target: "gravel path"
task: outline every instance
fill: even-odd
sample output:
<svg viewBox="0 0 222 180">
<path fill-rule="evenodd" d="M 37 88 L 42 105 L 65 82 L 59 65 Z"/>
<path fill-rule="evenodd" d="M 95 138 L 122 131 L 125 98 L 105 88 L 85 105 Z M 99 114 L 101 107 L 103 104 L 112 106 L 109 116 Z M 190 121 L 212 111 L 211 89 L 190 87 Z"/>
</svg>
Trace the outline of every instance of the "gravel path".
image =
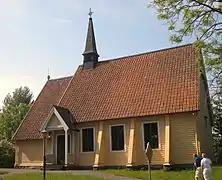
<svg viewBox="0 0 222 180">
<path fill-rule="evenodd" d="M 96 177 L 103 178 L 109 180 L 139 180 L 141 179 L 130 178 L 128 177 L 118 176 L 111 174 L 100 171 L 81 170 L 69 170 L 65 171 L 48 171 L 46 172 L 57 173 L 70 173 L 74 175 L 88 175 Z M 9 174 L 21 173 L 36 172 L 42 172 L 41 170 L 29 169 L 0 169 L 0 171 L 4 171 L 9 172 Z"/>
</svg>

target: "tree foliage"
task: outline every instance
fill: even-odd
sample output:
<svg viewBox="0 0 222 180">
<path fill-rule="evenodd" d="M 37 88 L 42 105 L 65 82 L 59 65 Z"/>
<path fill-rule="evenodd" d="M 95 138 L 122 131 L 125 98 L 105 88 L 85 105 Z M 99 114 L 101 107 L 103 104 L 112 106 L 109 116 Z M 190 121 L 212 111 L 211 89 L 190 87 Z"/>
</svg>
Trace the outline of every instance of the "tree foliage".
<svg viewBox="0 0 222 180">
<path fill-rule="evenodd" d="M 157 10 L 157 15 L 158 19 L 166 21 L 168 25 L 168 29 L 172 34 L 170 37 L 170 41 L 176 43 L 181 43 L 185 37 L 192 37 L 196 36 L 196 40 L 195 42 L 197 47 L 201 48 L 202 53 L 204 58 L 204 62 L 210 79 L 209 83 L 213 102 L 213 106 L 214 122 L 213 128 L 214 134 L 214 149 L 216 157 L 218 162 L 222 162 L 222 2 L 217 4 L 215 0 L 208 1 L 210 0 L 153 0 L 149 3 L 149 7 L 153 8 Z"/>
<path fill-rule="evenodd" d="M 33 95 L 30 91 L 30 89 L 26 86 L 24 87 L 20 87 L 15 89 L 15 90 L 12 94 L 12 96 L 9 92 L 9 95 L 8 93 L 4 100 L 4 105 L 5 107 L 12 106 L 19 106 L 21 104 L 30 104 L 31 101 L 33 97 Z"/>
<path fill-rule="evenodd" d="M 30 90 L 26 85 L 25 87 L 21 87 L 16 89 L 15 90 L 12 94 L 13 95 L 9 94 L 7 95 L 4 100 L 3 109 L 2 113 L 0 115 L 0 138 L 3 139 L 9 140 L 10 142 L 12 137 L 22 120 L 25 116 L 27 112 L 30 107 L 30 104 L 32 100 L 33 96 L 32 92 L 30 92 Z"/>
<path fill-rule="evenodd" d="M 6 140 L 0 140 L 0 168 L 2 167 L 6 168 L 5 167 L 9 168 L 13 167 L 15 155 L 14 154 L 15 150 L 14 152 L 13 144 L 9 142 Z"/>
<path fill-rule="evenodd" d="M 172 32 L 170 39 L 171 42 L 179 43 L 183 41 L 185 37 L 190 36 L 197 36 L 196 45 L 201 48 L 204 56 L 207 67 L 208 72 L 212 73 L 210 77 L 213 77 L 212 81 L 216 80 L 222 73 L 222 64 L 221 60 L 222 56 L 222 3 L 215 3 L 215 1 L 203 0 L 152 0 L 148 7 L 156 9 L 158 15 L 158 19 L 166 21 L 168 25 L 168 29 Z"/>
<path fill-rule="evenodd" d="M 11 139 L 16 130 L 21 122 L 24 118 L 30 107 L 33 96 L 32 92 L 30 90 L 26 85 L 25 87 L 21 87 L 16 89 L 15 90 L 12 94 L 13 95 L 9 94 L 5 97 L 3 106 L 2 111 L 1 113 L 0 111 L 0 167 L 13 167 L 15 158 L 14 155 L 15 151 L 14 150 L 13 144 L 11 143 Z"/>
<path fill-rule="evenodd" d="M 217 97 L 217 100 L 216 97 L 213 101 L 213 105 L 214 119 L 213 131 L 214 145 L 214 151 L 216 159 L 216 160 L 218 163 L 222 163 L 222 99 L 221 97 Z"/>
<path fill-rule="evenodd" d="M 21 122 L 25 116 L 30 107 L 30 105 L 28 104 L 24 104 L 20 103 L 19 105 L 15 106 L 9 105 L 11 106 L 7 106 L 7 108 L 3 108 L 3 112 L 1 115 L 1 120 L 0 125 L 1 123 L 0 130 L 0 137 L 1 137 L 9 141 L 11 141 L 11 139 L 16 130 Z"/>
</svg>

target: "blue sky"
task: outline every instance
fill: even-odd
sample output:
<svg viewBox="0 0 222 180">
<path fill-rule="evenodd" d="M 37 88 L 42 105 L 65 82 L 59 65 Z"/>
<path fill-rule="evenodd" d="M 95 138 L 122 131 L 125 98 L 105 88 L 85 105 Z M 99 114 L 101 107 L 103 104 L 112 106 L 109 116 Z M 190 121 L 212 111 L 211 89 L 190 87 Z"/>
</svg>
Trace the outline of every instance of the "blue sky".
<svg viewBox="0 0 222 180">
<path fill-rule="evenodd" d="M 130 0 L 126 1 L 108 0 L 98 0 L 96 1 L 88 0 L 0 0 L 0 21 L 1 25 L 0 32 L 0 102 L 2 102 L 7 92 L 12 93 L 15 88 L 26 85 L 30 88 L 36 98 L 46 81 L 49 68 L 51 78 L 57 78 L 72 75 L 75 71 L 78 65 L 82 63 L 82 54 L 85 44 L 86 32 L 88 21 L 88 13 L 90 6 L 94 12 L 93 17 L 98 52 L 100 56 L 100 60 L 102 60 L 160 49 L 175 46 L 169 42 L 169 33 L 165 22 L 157 20 L 155 11 L 147 8 L 148 0 Z M 190 43 L 189 39 L 183 43 Z"/>
</svg>

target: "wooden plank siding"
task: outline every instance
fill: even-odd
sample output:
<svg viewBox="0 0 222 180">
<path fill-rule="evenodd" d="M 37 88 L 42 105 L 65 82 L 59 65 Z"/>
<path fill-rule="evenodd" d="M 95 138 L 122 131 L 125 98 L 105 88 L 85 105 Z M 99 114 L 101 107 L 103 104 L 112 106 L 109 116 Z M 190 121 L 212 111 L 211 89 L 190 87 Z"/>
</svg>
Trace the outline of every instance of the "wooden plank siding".
<svg viewBox="0 0 222 180">
<path fill-rule="evenodd" d="M 147 122 L 158 122 L 159 126 L 158 128 L 159 134 L 159 148 L 153 150 L 152 164 L 155 165 L 159 165 L 164 164 L 165 160 L 165 116 L 151 116 L 147 117 L 143 117 L 136 119 L 135 128 L 135 137 L 134 144 L 135 142 L 134 150 L 136 155 L 134 162 L 135 164 L 133 165 L 146 165 L 147 163 L 147 159 L 145 155 L 145 150 L 143 147 L 143 140 L 142 127 L 142 123 Z"/>
<path fill-rule="evenodd" d="M 206 152 L 211 159 L 214 159 L 213 154 L 213 145 L 212 132 L 212 128 L 209 117 L 209 110 L 207 106 L 207 92 L 206 94 L 207 89 L 206 89 L 203 81 L 205 80 L 201 78 L 200 81 L 200 108 L 199 117 L 197 122 L 197 126 L 198 140 L 200 143 L 200 152 Z M 205 117 L 207 117 L 206 121 L 205 118 Z"/>
<path fill-rule="evenodd" d="M 195 137 L 196 125 L 196 120 L 197 116 L 196 114 L 188 113 L 182 113 L 184 114 L 170 115 L 171 127 L 171 131 L 170 133 L 171 137 L 170 146 L 171 144 L 170 151 L 171 163 L 174 164 L 181 164 L 192 163 L 193 161 L 193 155 L 196 151 L 196 141 Z"/>
<path fill-rule="evenodd" d="M 41 140 L 26 140 L 24 141 L 16 141 L 15 148 L 16 149 L 15 156 L 15 161 L 16 159 L 15 165 L 24 166 L 41 166 L 43 161 L 43 141 Z"/>
<path fill-rule="evenodd" d="M 193 162 L 192 154 L 196 152 L 196 130 L 197 114 L 189 112 L 190 113 L 183 113 L 168 115 L 151 116 L 116 120 L 111 120 L 103 121 L 102 136 L 99 136 L 99 128 L 100 130 L 99 121 L 95 122 L 77 124 L 77 128 L 80 129 L 86 127 L 95 127 L 95 147 L 98 148 L 100 143 L 100 148 L 95 150 L 95 152 L 84 153 L 80 151 L 80 132 L 74 132 L 74 137 L 72 141 L 73 146 L 72 153 L 68 155 L 68 162 L 72 164 L 76 164 L 80 166 L 93 166 L 96 159 L 96 165 L 101 166 L 126 166 L 130 164 L 133 166 L 144 165 L 148 163 L 145 155 L 145 151 L 143 147 L 143 141 L 142 126 L 144 122 L 158 122 L 159 126 L 159 148 L 153 150 L 153 154 L 152 165 L 163 165 L 166 161 L 166 155 L 169 154 L 169 162 L 173 164 L 184 164 Z M 28 140 L 26 141 L 17 141 L 16 144 L 17 148 L 15 153 L 19 154 L 16 159 L 16 163 L 21 166 L 25 163 L 36 165 L 42 163 L 42 140 Z M 115 152 L 110 151 L 110 125 L 115 125 L 118 124 L 125 124 L 125 151 Z M 47 142 L 47 153 L 49 154 L 53 152 L 55 155 L 55 145 L 52 149 L 52 140 L 55 144 L 55 137 L 57 133 L 65 133 L 62 131 L 59 131 L 52 133 L 52 137 Z M 166 138 L 166 125 L 170 125 L 169 133 L 169 142 Z M 39 148 L 38 155 L 32 152 Z M 134 133 L 129 133 L 132 132 L 132 128 L 134 128 Z M 169 146 L 165 144 L 169 143 Z M 168 153 L 165 151 L 171 151 Z"/>
</svg>

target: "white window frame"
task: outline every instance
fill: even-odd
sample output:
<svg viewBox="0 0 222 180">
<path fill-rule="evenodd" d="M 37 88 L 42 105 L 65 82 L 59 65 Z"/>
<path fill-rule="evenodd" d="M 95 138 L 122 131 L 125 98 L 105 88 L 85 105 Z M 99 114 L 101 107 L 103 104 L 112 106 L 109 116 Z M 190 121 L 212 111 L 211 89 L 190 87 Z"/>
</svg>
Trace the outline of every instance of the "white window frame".
<svg viewBox="0 0 222 180">
<path fill-rule="evenodd" d="M 109 138 L 110 144 L 109 142 L 110 146 L 110 152 L 126 152 L 126 131 L 125 124 L 116 124 L 112 125 L 109 125 Z M 116 127 L 117 126 L 123 126 L 123 128 L 124 134 L 123 132 L 124 136 L 124 149 L 122 150 L 112 150 L 112 138 L 111 129 L 112 127 Z"/>
<path fill-rule="evenodd" d="M 157 127 L 158 139 L 158 148 L 153 148 L 153 150 L 160 150 L 161 149 L 160 134 L 160 128 L 159 121 L 145 121 L 141 123 L 141 127 L 142 137 L 142 147 L 144 151 L 146 147 L 147 146 L 143 143 L 145 142 L 144 131 L 144 125 L 146 124 L 157 123 Z"/>
<path fill-rule="evenodd" d="M 95 127 L 91 126 L 87 127 L 84 127 L 80 128 L 80 144 L 81 148 L 80 146 L 80 152 L 83 153 L 95 153 L 96 143 L 95 139 L 96 141 L 95 134 Z M 82 132 L 84 129 L 93 129 L 93 151 L 85 152 L 83 150 L 83 146 L 82 148 L 83 145 Z"/>
</svg>

